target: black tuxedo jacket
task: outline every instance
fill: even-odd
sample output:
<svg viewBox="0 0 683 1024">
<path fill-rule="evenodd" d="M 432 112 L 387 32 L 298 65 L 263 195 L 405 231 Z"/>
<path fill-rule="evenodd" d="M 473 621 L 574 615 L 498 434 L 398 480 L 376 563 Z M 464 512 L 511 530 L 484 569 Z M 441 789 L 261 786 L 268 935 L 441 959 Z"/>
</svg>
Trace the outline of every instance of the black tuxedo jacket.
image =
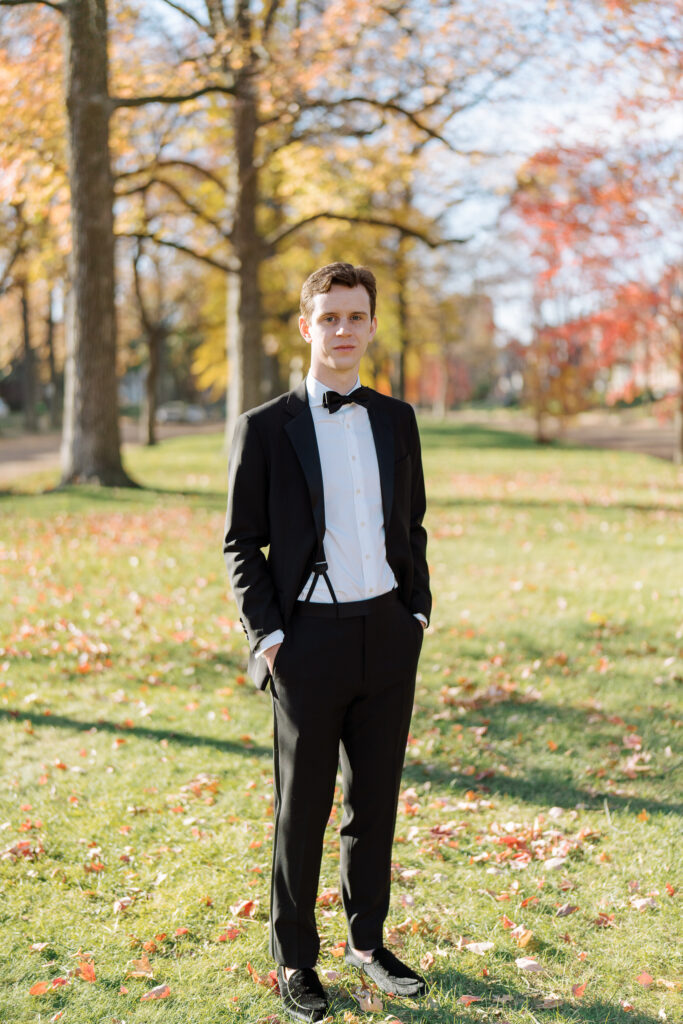
<svg viewBox="0 0 683 1024">
<path fill-rule="evenodd" d="M 322 474 L 314 426 L 304 380 L 296 389 L 239 417 L 230 454 L 228 499 L 223 552 L 250 649 L 249 673 L 260 690 L 265 688 L 270 677 L 266 660 L 252 653 L 262 639 L 277 629 L 285 630 L 297 599 L 308 578 L 324 535 L 324 503 Z M 412 612 L 421 612 L 429 621 L 431 602 L 426 554 L 426 533 L 422 525 L 425 508 L 425 493 L 418 428 L 411 405 L 373 391 L 367 406 L 378 461 L 384 519 L 387 560 L 397 580 L 401 599 Z"/>
</svg>

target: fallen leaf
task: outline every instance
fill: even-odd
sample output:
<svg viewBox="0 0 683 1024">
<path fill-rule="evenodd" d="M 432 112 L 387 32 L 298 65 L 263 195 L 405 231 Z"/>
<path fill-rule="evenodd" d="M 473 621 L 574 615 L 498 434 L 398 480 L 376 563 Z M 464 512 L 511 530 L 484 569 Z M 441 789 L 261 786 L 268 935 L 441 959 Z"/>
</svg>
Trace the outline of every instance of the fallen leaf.
<svg viewBox="0 0 683 1024">
<path fill-rule="evenodd" d="M 428 952 L 420 959 L 420 965 L 423 970 L 427 970 L 434 964 L 435 960 L 434 953 Z"/>
<path fill-rule="evenodd" d="M 148 978 L 152 979 L 154 976 L 153 970 L 148 957 L 145 954 L 141 959 L 132 961 L 132 969 L 128 972 L 127 977 L 140 978 Z"/>
<path fill-rule="evenodd" d="M 340 894 L 338 888 L 327 888 L 317 898 L 316 902 L 324 907 L 333 905 L 340 902 Z"/>
<path fill-rule="evenodd" d="M 240 917 L 246 917 L 253 918 L 254 915 L 258 907 L 258 901 L 248 900 L 243 900 L 230 907 L 231 913 L 233 916 Z"/>
<path fill-rule="evenodd" d="M 458 1001 L 467 1007 L 473 1003 L 482 1001 L 482 997 L 471 995 L 465 994 L 460 997 Z"/>
<path fill-rule="evenodd" d="M 162 984 L 151 989 L 141 996 L 141 1001 L 145 1001 L 158 1000 L 170 997 L 171 993 L 168 984 Z"/>
<path fill-rule="evenodd" d="M 469 943 L 465 943 L 462 948 L 470 952 L 483 956 L 489 951 L 495 948 L 495 944 L 492 942 L 471 942 Z"/>
<path fill-rule="evenodd" d="M 560 1007 L 562 1004 L 562 998 L 554 994 L 550 994 L 543 997 L 534 1005 L 537 1009 L 552 1009 Z"/>
<path fill-rule="evenodd" d="M 562 906 L 556 911 L 556 917 L 563 917 L 572 914 L 578 910 L 578 906 L 572 905 L 567 903 Z"/>
<path fill-rule="evenodd" d="M 624 1010 L 624 1011 L 629 1012 L 634 1010 L 634 1006 L 626 1000 L 620 1000 L 620 1004 Z"/>
<path fill-rule="evenodd" d="M 351 995 L 359 1004 L 360 1009 L 366 1012 L 381 1012 L 383 1009 L 383 1003 L 380 998 L 365 988 L 361 988 L 352 992 Z"/>
<path fill-rule="evenodd" d="M 518 967 L 523 970 L 534 971 L 542 971 L 542 966 L 534 958 L 528 957 L 516 958 L 515 962 Z"/>
<path fill-rule="evenodd" d="M 175 933 L 175 937 L 180 937 L 189 934 L 190 929 L 185 926 L 181 926 L 176 929 Z"/>
<path fill-rule="evenodd" d="M 586 982 L 582 984 L 576 984 L 572 986 L 572 994 L 575 998 L 580 999 L 584 994 L 587 984 Z"/>
<path fill-rule="evenodd" d="M 643 971 L 635 980 L 642 986 L 647 988 L 653 983 L 654 979 L 649 973 Z"/>
<path fill-rule="evenodd" d="M 87 961 L 83 960 L 79 962 L 79 963 L 74 972 L 75 976 L 82 978 L 84 981 L 92 983 L 96 981 L 96 977 L 93 964 Z"/>
<path fill-rule="evenodd" d="M 518 936 L 517 934 L 516 940 L 518 947 L 523 948 L 527 946 L 533 938 L 533 932 L 530 930 L 524 930 Z"/>
<path fill-rule="evenodd" d="M 42 981 L 34 984 L 29 990 L 29 994 L 34 995 L 38 995 L 43 994 L 48 991 L 49 986 L 47 982 Z"/>
</svg>

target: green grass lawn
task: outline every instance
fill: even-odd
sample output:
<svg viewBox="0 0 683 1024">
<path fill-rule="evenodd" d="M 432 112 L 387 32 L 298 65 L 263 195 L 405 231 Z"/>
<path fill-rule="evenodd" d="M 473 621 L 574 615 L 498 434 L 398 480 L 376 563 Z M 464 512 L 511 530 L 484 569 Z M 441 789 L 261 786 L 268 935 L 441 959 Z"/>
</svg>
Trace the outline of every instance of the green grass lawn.
<svg viewBox="0 0 683 1024">
<path fill-rule="evenodd" d="M 320 963 L 338 1021 L 467 1022 L 681 1022 L 681 684 L 683 680 L 683 478 L 667 463 L 623 453 L 536 447 L 522 437 L 492 430 L 426 425 L 423 430 L 435 607 L 423 650 L 397 826 L 389 944 L 430 979 L 430 997 L 417 1003 L 384 998 L 382 1011 L 366 1014 L 353 998 L 358 980 L 339 957 L 346 927 L 336 892 L 340 807 L 336 802 L 327 834 L 318 911 L 323 945 Z M 227 469 L 220 436 L 206 435 L 127 452 L 127 464 L 145 490 L 109 492 L 92 488 L 40 494 L 50 474 L 24 482 L 0 498 L 2 806 L 0 810 L 0 1022 L 144 1023 L 197 1024 L 278 1019 L 279 1003 L 270 990 L 266 939 L 272 810 L 270 702 L 244 677 L 245 646 L 220 554 Z M 140 998 L 158 986 L 171 993 L 161 1001 Z"/>
</svg>

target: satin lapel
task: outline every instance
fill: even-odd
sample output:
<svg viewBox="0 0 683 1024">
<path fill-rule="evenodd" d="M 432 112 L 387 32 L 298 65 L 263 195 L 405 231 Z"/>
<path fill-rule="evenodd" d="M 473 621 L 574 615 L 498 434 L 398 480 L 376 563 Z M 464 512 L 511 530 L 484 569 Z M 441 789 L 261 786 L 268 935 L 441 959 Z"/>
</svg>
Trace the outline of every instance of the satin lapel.
<svg viewBox="0 0 683 1024">
<path fill-rule="evenodd" d="M 392 424 L 388 413 L 380 408 L 375 400 L 371 400 L 368 404 L 368 412 L 374 439 L 378 463 L 385 529 L 389 525 L 393 501 L 394 485 L 394 440 Z"/>
<path fill-rule="evenodd" d="M 285 424 L 285 430 L 289 437 L 303 470 L 307 482 L 319 545 L 323 543 L 324 531 L 324 497 L 322 473 L 313 420 L 308 403 L 305 382 L 290 394 L 287 407 L 293 418 Z"/>
</svg>

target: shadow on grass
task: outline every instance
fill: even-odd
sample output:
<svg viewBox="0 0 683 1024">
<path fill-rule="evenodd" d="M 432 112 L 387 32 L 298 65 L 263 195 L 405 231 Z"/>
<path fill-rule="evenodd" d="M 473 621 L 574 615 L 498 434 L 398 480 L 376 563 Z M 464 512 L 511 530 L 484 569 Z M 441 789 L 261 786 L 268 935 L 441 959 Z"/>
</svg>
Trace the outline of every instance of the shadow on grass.
<svg viewBox="0 0 683 1024">
<path fill-rule="evenodd" d="M 453 448 L 451 447 L 476 449 L 495 448 L 506 450 L 517 450 L 522 449 L 541 452 L 551 448 L 561 447 L 554 441 L 540 446 L 529 435 L 481 425 L 469 424 L 430 423 L 422 421 L 420 425 L 420 435 L 424 449 Z"/>
<path fill-rule="evenodd" d="M 539 1005 L 544 993 L 540 990 L 531 997 L 528 990 L 523 993 L 511 986 L 493 981 L 487 982 L 462 973 L 456 969 L 430 971 L 427 977 L 431 998 L 438 1002 L 439 995 L 459 999 L 459 992 L 481 1000 L 471 1005 L 479 1015 L 488 1011 L 501 1018 L 508 1012 L 527 1013 L 532 1020 L 537 1020 L 533 1012 L 543 1012 Z M 641 1012 L 624 1010 L 621 1006 L 599 999 L 591 999 L 586 996 L 579 1001 L 569 997 L 560 1000 L 558 1010 L 568 1014 L 562 1019 L 573 1019 L 585 1024 L 656 1024 L 657 1017 Z M 404 1022 L 410 1021 L 414 1024 L 425 1020 L 437 1024 L 452 1024 L 453 1019 L 451 1008 L 435 1006 L 426 1008 L 422 999 L 422 1005 L 414 1009 L 398 1000 L 394 1003 L 389 997 L 383 997 L 384 1011 L 396 1014 Z"/>
<path fill-rule="evenodd" d="M 0 489 L 0 501 L 20 501 L 37 500 L 45 498 L 64 498 L 67 505 L 73 505 L 73 510 L 78 511 L 86 504 L 109 504 L 118 506 L 124 504 L 152 505 L 155 498 L 164 497 L 201 501 L 203 506 L 208 509 L 219 508 L 224 509 L 227 491 L 197 490 L 155 487 L 142 485 L 135 488 L 108 488 L 89 485 L 79 485 L 66 488 L 50 488 L 40 492 L 18 491 L 7 489 Z"/>
<path fill-rule="evenodd" d="M 98 719 L 94 721 L 84 721 L 66 716 L 52 714 L 48 715 L 16 709 L 0 709 L 0 719 L 28 721 L 35 727 L 52 727 L 78 732 L 100 731 L 126 735 L 158 742 L 162 740 L 189 747 L 211 747 L 222 752 L 244 756 L 272 759 L 272 748 L 259 745 L 215 737 L 198 735 L 169 729 L 156 729 L 144 726 L 135 725 L 131 727 L 104 719 Z"/>
</svg>

